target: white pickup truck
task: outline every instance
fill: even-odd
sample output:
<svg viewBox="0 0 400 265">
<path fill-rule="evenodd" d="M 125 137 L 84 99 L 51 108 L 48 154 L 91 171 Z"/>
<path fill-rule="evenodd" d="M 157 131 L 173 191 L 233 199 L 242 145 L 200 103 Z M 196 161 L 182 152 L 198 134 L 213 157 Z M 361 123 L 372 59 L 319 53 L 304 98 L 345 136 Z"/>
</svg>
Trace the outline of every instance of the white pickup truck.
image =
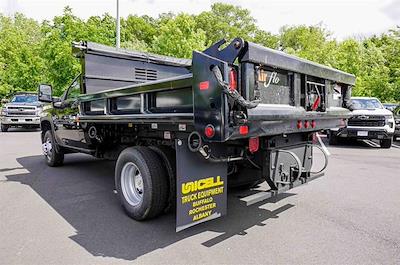
<svg viewBox="0 0 400 265">
<path fill-rule="evenodd" d="M 39 102 L 38 99 L 37 93 L 27 92 L 18 92 L 12 97 L 11 102 L 6 103 L 1 110 L 0 116 L 1 132 L 7 132 L 10 127 L 36 128 L 40 128 L 40 119 L 43 109 L 43 103 Z"/>
<path fill-rule="evenodd" d="M 334 128 L 329 130 L 329 142 L 332 146 L 338 143 L 339 138 L 371 139 L 378 139 L 382 148 L 390 148 L 392 144 L 395 127 L 394 117 L 392 112 L 384 108 L 380 101 L 376 98 L 370 97 L 351 97 L 353 111 L 352 112 L 352 116 L 348 121 L 347 127 L 341 128 Z"/>
</svg>

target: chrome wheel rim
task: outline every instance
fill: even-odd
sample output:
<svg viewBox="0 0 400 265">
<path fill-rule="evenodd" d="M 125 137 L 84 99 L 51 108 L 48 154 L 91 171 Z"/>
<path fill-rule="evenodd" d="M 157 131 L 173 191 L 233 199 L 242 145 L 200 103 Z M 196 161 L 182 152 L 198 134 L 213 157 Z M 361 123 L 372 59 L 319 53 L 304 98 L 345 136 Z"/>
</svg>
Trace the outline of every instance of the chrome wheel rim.
<svg viewBox="0 0 400 265">
<path fill-rule="evenodd" d="M 45 142 L 42 145 L 42 147 L 43 153 L 48 161 L 52 160 L 51 159 L 52 147 L 51 139 L 49 138 L 47 138 Z"/>
<path fill-rule="evenodd" d="M 143 198 L 144 188 L 143 179 L 140 171 L 138 167 L 132 162 L 127 162 L 123 167 L 121 173 L 121 188 L 125 199 L 130 205 L 135 206 L 141 203 Z"/>
</svg>

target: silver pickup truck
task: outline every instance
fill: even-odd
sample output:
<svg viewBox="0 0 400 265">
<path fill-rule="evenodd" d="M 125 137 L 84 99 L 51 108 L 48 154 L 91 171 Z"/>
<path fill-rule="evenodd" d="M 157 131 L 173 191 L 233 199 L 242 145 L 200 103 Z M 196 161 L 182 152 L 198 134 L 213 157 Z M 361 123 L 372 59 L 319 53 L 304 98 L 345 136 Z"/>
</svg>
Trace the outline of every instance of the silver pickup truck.
<svg viewBox="0 0 400 265">
<path fill-rule="evenodd" d="M 0 119 L 2 132 L 7 132 L 10 127 L 36 128 L 40 128 L 40 119 L 43 109 L 43 104 L 38 101 L 37 93 L 19 92 L 12 97 L 11 101 L 7 103 L 2 107 Z"/>
<path fill-rule="evenodd" d="M 340 138 L 366 139 L 369 140 L 374 139 L 379 140 L 382 148 L 390 148 L 392 144 L 395 130 L 395 123 L 393 113 L 389 110 L 385 109 L 381 103 L 377 98 L 369 97 L 352 97 L 351 100 L 353 109 L 352 112 L 352 116 L 348 121 L 347 126 L 343 128 L 336 128 L 330 129 L 329 138 L 329 143 L 333 145 L 337 144 Z"/>
</svg>

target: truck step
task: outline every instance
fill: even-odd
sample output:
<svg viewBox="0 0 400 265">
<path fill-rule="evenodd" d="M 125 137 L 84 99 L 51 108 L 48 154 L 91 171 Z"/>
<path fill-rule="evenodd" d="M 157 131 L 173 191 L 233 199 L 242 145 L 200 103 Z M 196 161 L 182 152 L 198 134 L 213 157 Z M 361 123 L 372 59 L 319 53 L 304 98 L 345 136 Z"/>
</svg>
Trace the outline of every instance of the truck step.
<svg viewBox="0 0 400 265">
<path fill-rule="evenodd" d="M 284 187 L 278 190 L 274 190 L 258 191 L 258 192 L 245 197 L 242 197 L 240 200 L 246 204 L 246 206 L 249 206 L 268 199 L 273 197 L 281 193 L 283 193 L 293 188 L 307 183 L 313 180 L 323 176 L 325 174 L 322 172 L 320 173 L 311 175 L 311 176 L 306 179 L 302 178 L 304 180 L 302 181 L 296 181 L 291 184 Z"/>
</svg>

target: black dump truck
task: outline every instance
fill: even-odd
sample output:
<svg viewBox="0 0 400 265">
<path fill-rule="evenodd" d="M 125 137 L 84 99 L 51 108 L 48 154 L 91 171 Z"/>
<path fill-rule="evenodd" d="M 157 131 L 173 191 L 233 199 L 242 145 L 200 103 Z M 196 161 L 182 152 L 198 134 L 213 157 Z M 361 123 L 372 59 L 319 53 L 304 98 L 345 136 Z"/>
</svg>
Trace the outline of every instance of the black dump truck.
<svg viewBox="0 0 400 265">
<path fill-rule="evenodd" d="M 154 217 L 170 209 L 176 209 L 176 230 L 180 231 L 191 226 L 226 214 L 228 185 L 247 187 L 266 181 L 270 189 L 252 201 L 273 196 L 324 174 L 310 171 L 313 164 L 313 148 L 322 148 L 312 142 L 315 132 L 325 129 L 345 126 L 349 113 L 351 90 L 356 78 L 352 75 L 237 38 L 227 45 L 223 39 L 202 52 L 194 51 L 192 60 L 180 59 L 113 48 L 94 43 L 82 42 L 73 44 L 73 54 L 81 60 L 82 72 L 60 98 L 53 97 L 51 85 L 43 84 L 39 85 L 39 100 L 46 102 L 52 102 L 52 106 L 41 120 L 42 146 L 46 161 L 49 166 L 59 166 L 63 164 L 65 154 L 79 152 L 106 159 L 115 159 L 115 188 L 125 212 L 135 220 L 143 220 Z"/>
</svg>

